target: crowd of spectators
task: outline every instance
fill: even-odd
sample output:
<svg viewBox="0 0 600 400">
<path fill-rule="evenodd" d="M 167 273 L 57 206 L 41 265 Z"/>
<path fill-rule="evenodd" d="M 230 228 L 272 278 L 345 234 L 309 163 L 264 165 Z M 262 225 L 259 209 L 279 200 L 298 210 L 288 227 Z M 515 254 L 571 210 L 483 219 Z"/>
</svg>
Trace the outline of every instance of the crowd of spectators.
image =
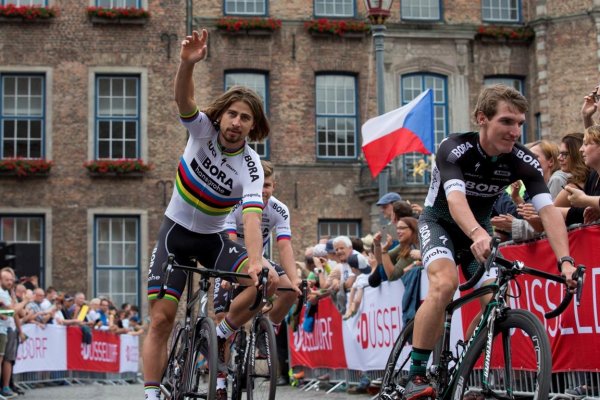
<svg viewBox="0 0 600 400">
<path fill-rule="evenodd" d="M 141 335 L 144 331 L 138 306 L 123 304 L 119 309 L 107 298 L 96 298 L 86 301 L 85 293 L 79 292 L 74 294 L 64 293 L 51 286 L 44 289 L 38 285 L 38 280 L 36 276 L 18 279 L 13 269 L 9 267 L 0 269 L 0 360 L 2 374 L 0 396 L 10 398 L 23 392 L 12 383 L 12 371 L 16 358 L 18 345 L 28 339 L 22 327 L 27 324 L 34 324 L 44 330 L 48 324 L 81 327 L 82 339 L 85 343 L 91 343 L 93 329 L 103 330 L 118 334 Z"/>
</svg>

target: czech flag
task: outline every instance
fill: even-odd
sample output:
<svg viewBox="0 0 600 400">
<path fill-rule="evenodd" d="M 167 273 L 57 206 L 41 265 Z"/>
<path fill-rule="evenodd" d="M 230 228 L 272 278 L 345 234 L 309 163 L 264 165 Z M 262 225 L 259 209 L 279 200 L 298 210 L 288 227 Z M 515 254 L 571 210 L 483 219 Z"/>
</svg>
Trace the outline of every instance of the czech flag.
<svg viewBox="0 0 600 400">
<path fill-rule="evenodd" d="M 384 169 L 389 162 L 399 155 L 414 152 L 426 154 L 433 153 L 435 144 L 433 122 L 433 93 L 429 88 L 407 104 L 397 109 L 371 119 L 364 123 L 362 127 L 363 151 L 368 165 L 374 178 Z"/>
</svg>

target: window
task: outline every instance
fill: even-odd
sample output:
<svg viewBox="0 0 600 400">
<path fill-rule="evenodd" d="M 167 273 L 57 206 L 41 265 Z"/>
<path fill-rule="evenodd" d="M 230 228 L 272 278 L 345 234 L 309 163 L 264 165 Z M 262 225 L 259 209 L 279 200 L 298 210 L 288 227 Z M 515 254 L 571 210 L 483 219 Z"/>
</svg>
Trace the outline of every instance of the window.
<svg viewBox="0 0 600 400">
<path fill-rule="evenodd" d="M 502 76 L 493 76 L 484 78 L 484 86 L 490 86 L 496 84 L 503 84 L 507 86 L 512 87 L 517 90 L 524 95 L 524 80 L 518 77 Z M 527 124 L 524 124 L 521 129 L 522 134 L 520 140 L 521 143 L 527 143 Z"/>
<path fill-rule="evenodd" d="M 521 20 L 520 9 L 520 0 L 482 0 L 482 18 L 484 21 L 507 22 L 518 22 Z"/>
<path fill-rule="evenodd" d="M 267 5 L 266 0 L 224 0 L 225 8 L 225 14 L 250 15 L 267 15 Z"/>
<path fill-rule="evenodd" d="M 343 235 L 350 237 L 360 237 L 361 231 L 360 221 L 354 220 L 320 220 L 318 223 L 318 235 L 319 239 L 325 237 L 334 238 L 338 236 Z"/>
<path fill-rule="evenodd" d="M 102 159 L 140 158 L 140 145 L 139 141 L 140 127 L 140 80 L 138 76 L 104 76 L 98 75 L 96 79 L 96 86 L 95 137 L 96 143 L 95 158 Z"/>
<path fill-rule="evenodd" d="M 105 296 L 115 304 L 129 303 L 139 305 L 140 245 L 139 217 L 122 217 L 96 216 L 95 221 L 94 247 L 95 251 L 95 297 Z"/>
<path fill-rule="evenodd" d="M 45 157 L 44 140 L 45 114 L 45 79 L 43 75 L 0 74 L 0 84 L 2 97 L 0 104 L 0 118 L 1 158 L 41 158 Z"/>
<path fill-rule="evenodd" d="M 96 6 L 106 8 L 130 8 L 128 7 L 141 8 L 140 1 L 142 0 L 96 0 Z"/>
<path fill-rule="evenodd" d="M 15 262 L 15 269 L 18 277 L 26 277 L 37 276 L 38 278 L 40 287 L 45 287 L 44 262 L 44 217 L 33 215 L 0 215 L 0 240 L 9 244 L 14 244 L 14 249 L 16 257 Z"/>
<path fill-rule="evenodd" d="M 401 16 L 403 20 L 440 20 L 441 8 L 440 0 L 401 0 Z"/>
<path fill-rule="evenodd" d="M 314 12 L 315 16 L 320 17 L 355 17 L 355 0 L 314 0 Z"/>
<path fill-rule="evenodd" d="M 235 85 L 239 85 L 247 87 L 255 91 L 262 99 L 265 112 L 268 116 L 269 112 L 268 110 L 267 79 L 267 74 L 258 72 L 225 72 L 225 90 L 226 90 Z M 269 141 L 268 138 L 260 142 L 249 142 L 249 144 L 257 153 L 261 158 L 265 159 L 269 157 Z"/>
<path fill-rule="evenodd" d="M 400 80 L 400 104 L 405 105 L 427 89 L 432 89 L 433 93 L 434 111 L 434 121 L 435 141 L 436 149 L 439 144 L 447 135 L 448 128 L 447 125 L 448 112 L 447 89 L 446 77 L 441 75 L 425 73 L 403 75 Z M 403 156 L 402 167 L 405 183 L 414 184 L 427 184 L 429 179 L 429 169 L 425 168 L 424 174 L 417 173 L 422 168 L 417 168 L 419 161 L 425 159 L 422 154 L 413 153 Z M 429 163 L 427 155 L 424 162 Z"/>
<path fill-rule="evenodd" d="M 3 5 L 7 5 L 12 4 L 18 6 L 47 6 L 48 4 L 48 0 L 0 0 L 0 4 Z"/>
<path fill-rule="evenodd" d="M 358 121 L 357 108 L 356 78 L 348 75 L 317 75 L 316 80 L 316 112 L 317 158 L 353 159 L 357 158 L 357 127 Z"/>
</svg>

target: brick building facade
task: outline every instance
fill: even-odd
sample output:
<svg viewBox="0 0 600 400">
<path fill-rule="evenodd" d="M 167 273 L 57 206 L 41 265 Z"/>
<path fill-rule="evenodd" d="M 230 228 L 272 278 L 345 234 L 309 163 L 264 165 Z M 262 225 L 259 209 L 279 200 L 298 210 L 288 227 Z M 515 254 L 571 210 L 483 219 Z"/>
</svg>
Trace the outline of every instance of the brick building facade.
<svg viewBox="0 0 600 400">
<path fill-rule="evenodd" d="M 58 15 L 48 20 L 27 21 L 0 16 L 0 107 L 2 160 L 17 156 L 53 160 L 50 174 L 20 178 L 0 171 L 0 240 L 18 244 L 18 267 L 40 275 L 44 286 L 51 284 L 68 291 L 84 290 L 90 296 L 108 294 L 117 302 L 142 303 L 145 291 L 145 272 L 163 213 L 171 194 L 176 165 L 185 145 L 185 130 L 179 125 L 171 88 L 178 61 L 179 46 L 188 25 L 209 29 L 209 57 L 195 69 L 196 98 L 201 107 L 232 83 L 253 84 L 264 97 L 272 126 L 272 137 L 258 149 L 275 164 L 278 184 L 276 195 L 290 207 L 296 254 L 301 261 L 304 247 L 316 242 L 320 235 L 344 233 L 364 235 L 377 227 L 377 182 L 371 179 L 360 154 L 360 125 L 376 114 L 376 78 L 371 35 L 310 33 L 304 23 L 321 19 L 365 22 L 363 0 L 293 0 L 283 1 L 193 0 L 193 19 L 184 0 L 137 0 L 105 3 L 134 5 L 149 10 L 150 18 L 109 20 L 89 16 L 86 8 L 103 2 L 67 0 L 38 1 L 60 9 Z M 425 88 L 434 88 L 437 141 L 451 132 L 472 130 L 470 113 L 480 89 L 488 82 L 501 81 L 518 86 L 531 101 L 525 129 L 526 142 L 540 137 L 557 139 L 564 133 L 583 129 L 578 115 L 582 99 L 598 82 L 600 15 L 600 0 L 559 1 L 555 0 L 474 1 L 466 0 L 402 1 L 395 1 L 387 25 L 384 56 L 385 110 L 392 110 L 407 102 Z M 428 177 L 412 174 L 417 157 L 400 157 L 392 163 L 389 187 L 412 201 L 423 202 Z M 154 165 L 153 170 L 137 175 L 97 176 L 82 166 L 89 159 L 135 157 Z M 224 14 L 231 18 L 250 15 L 281 20 L 281 27 L 271 32 L 244 29 L 233 33 L 217 27 Z M 2 0 L 0 5 L 20 1 Z"/>
</svg>

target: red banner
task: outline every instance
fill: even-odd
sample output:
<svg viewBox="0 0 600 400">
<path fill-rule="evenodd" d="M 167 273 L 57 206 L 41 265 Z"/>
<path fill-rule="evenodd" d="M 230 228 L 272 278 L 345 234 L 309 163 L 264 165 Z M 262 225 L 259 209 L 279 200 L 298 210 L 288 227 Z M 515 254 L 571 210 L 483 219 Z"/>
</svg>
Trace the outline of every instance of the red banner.
<svg viewBox="0 0 600 400">
<path fill-rule="evenodd" d="M 554 319 L 546 320 L 543 314 L 556 308 L 564 296 L 564 286 L 554 282 L 524 274 L 517 279 L 518 285 L 512 284 L 511 293 L 518 297 L 510 300 L 511 307 L 529 310 L 538 317 L 546 329 L 551 345 L 554 372 L 573 370 L 598 370 L 600 357 L 600 314 L 597 290 L 600 286 L 600 264 L 598 256 L 594 254 L 600 247 L 600 225 L 595 225 L 569 231 L 570 253 L 578 264 L 584 264 L 586 268 L 585 283 L 580 306 L 576 308 L 574 300 L 564 313 Z M 558 273 L 556 259 L 547 239 L 501 247 L 501 252 L 505 258 L 512 260 L 522 260 L 527 266 L 553 273 Z M 465 330 L 479 308 L 479 304 L 474 302 L 462 308 L 463 326 Z M 534 360 L 528 358 L 517 351 L 513 365 L 517 368 L 532 369 Z M 518 346 L 525 339 L 521 333 L 513 335 L 512 346 Z"/>
<path fill-rule="evenodd" d="M 82 343 L 82 332 L 80 327 L 69 327 L 67 331 L 67 370 L 105 372 L 114 372 L 118 373 L 120 369 L 120 341 L 119 336 L 103 331 L 94 330 L 92 334 L 92 340 L 91 344 Z"/>
<path fill-rule="evenodd" d="M 314 329 L 312 333 L 305 332 L 302 328 L 302 323 L 304 319 L 304 308 L 302 311 L 299 325 L 296 332 L 289 330 L 288 335 L 289 345 L 291 356 L 291 366 L 301 365 L 313 368 L 322 368 L 343 369 L 347 368 L 343 339 L 342 326 L 342 320 L 340 314 L 329 297 L 319 300 L 318 307 L 318 311 L 315 317 Z"/>
</svg>

